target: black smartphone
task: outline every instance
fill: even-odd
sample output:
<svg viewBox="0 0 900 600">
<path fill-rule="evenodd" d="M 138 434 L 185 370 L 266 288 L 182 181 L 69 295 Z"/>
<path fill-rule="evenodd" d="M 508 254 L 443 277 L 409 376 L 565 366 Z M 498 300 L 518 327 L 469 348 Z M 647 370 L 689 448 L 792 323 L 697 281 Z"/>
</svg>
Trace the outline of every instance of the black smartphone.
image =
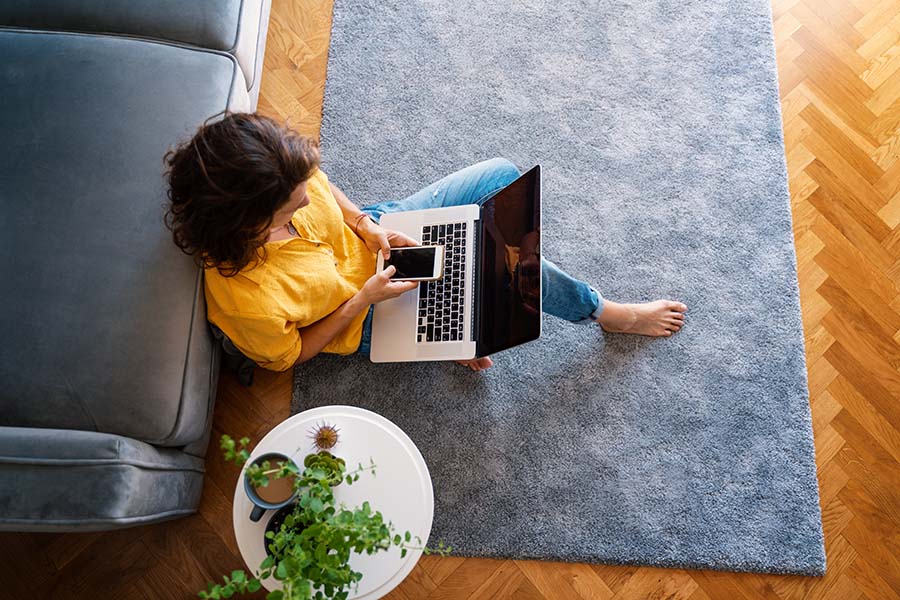
<svg viewBox="0 0 900 600">
<path fill-rule="evenodd" d="M 390 278 L 394 280 L 419 281 L 427 281 L 441 279 L 443 272 L 444 246 L 416 246 L 408 247 L 390 248 L 390 258 L 385 260 L 381 254 L 378 255 L 379 263 L 379 271 L 392 265 L 396 268 L 396 273 Z"/>
</svg>

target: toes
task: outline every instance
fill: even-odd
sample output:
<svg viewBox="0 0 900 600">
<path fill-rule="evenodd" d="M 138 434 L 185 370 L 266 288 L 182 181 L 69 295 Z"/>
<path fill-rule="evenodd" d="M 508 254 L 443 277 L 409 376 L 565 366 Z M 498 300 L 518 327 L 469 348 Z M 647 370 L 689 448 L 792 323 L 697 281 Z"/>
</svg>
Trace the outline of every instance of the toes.
<svg viewBox="0 0 900 600">
<path fill-rule="evenodd" d="M 668 301 L 666 307 L 674 311 L 680 312 L 684 312 L 687 310 L 687 306 L 680 302 L 672 301 Z"/>
<path fill-rule="evenodd" d="M 667 318 L 669 319 L 673 319 L 681 321 L 683 321 L 685 317 L 683 313 L 679 312 L 671 312 L 667 314 Z"/>
</svg>

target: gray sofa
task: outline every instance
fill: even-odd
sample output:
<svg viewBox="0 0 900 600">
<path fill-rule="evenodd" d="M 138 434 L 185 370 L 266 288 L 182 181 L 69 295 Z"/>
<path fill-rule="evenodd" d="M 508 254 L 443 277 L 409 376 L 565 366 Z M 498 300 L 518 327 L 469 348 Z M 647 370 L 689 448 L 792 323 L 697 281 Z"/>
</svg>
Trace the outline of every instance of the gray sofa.
<svg viewBox="0 0 900 600">
<path fill-rule="evenodd" d="M 148 3 L 129 0 L 27 0 L 0 3 L 0 245 L 0 335 L 0 530 L 104 530 L 169 519 L 196 511 L 199 502 L 221 354 L 207 325 L 201 271 L 177 249 L 163 223 L 165 192 L 162 156 L 173 143 L 188 138 L 202 121 L 225 110 L 248 112 L 256 109 L 271 0 L 157 0 Z"/>
</svg>

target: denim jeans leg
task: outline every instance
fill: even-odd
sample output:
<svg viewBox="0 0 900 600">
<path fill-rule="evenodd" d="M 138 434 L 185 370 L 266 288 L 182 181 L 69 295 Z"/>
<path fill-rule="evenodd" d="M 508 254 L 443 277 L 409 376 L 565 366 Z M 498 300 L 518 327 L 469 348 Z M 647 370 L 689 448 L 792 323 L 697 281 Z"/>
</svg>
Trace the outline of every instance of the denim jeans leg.
<svg viewBox="0 0 900 600">
<path fill-rule="evenodd" d="M 603 311 L 603 299 L 599 292 L 587 283 L 570 276 L 549 260 L 542 258 L 542 311 L 574 323 L 585 324 L 593 324 Z"/>
<path fill-rule="evenodd" d="M 374 305 L 371 305 L 368 310 L 367 315 L 364 321 L 361 340 L 357 352 L 358 352 L 365 356 L 369 356 L 371 349 L 371 334 Z"/>
<path fill-rule="evenodd" d="M 521 173 L 515 165 L 507 159 L 498 157 L 480 162 L 453 173 L 401 200 L 387 201 L 364 207 L 361 210 L 377 221 L 386 213 L 483 203 L 495 193 L 519 177 Z"/>
</svg>

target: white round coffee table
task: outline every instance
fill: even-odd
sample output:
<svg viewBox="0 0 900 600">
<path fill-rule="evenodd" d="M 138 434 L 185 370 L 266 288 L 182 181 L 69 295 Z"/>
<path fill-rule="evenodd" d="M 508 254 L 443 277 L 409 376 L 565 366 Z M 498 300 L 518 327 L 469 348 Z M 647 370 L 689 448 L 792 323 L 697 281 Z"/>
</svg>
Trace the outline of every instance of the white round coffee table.
<svg viewBox="0 0 900 600">
<path fill-rule="evenodd" d="M 353 509 L 366 501 L 401 533 L 408 531 L 421 538 L 423 548 L 427 543 L 432 524 L 434 506 L 431 479 L 422 455 L 407 435 L 389 420 L 371 411 L 349 406 L 327 406 L 304 411 L 289 418 L 270 431 L 253 449 L 248 465 L 257 456 L 267 452 L 281 452 L 302 466 L 302 459 L 314 449 L 308 432 L 318 424 L 327 423 L 339 428 L 339 443 L 331 452 L 345 460 L 349 471 L 355 469 L 358 464 L 368 465 L 372 459 L 376 465 L 376 477 L 367 472 L 361 474 L 359 480 L 351 485 L 344 483 L 334 488 L 335 500 Z M 393 545 L 389 550 L 373 555 L 352 554 L 350 561 L 351 568 L 364 574 L 355 593 L 351 591 L 350 600 L 373 600 L 384 596 L 403 581 L 413 568 L 422 554 L 422 550 L 409 550 L 405 558 L 400 558 L 400 549 Z M 237 481 L 233 505 L 233 524 L 240 552 L 251 573 L 256 574 L 259 566 L 266 556 L 264 536 L 265 527 L 275 511 L 267 511 L 256 524 L 248 518 L 254 506 L 246 495 L 242 475 Z M 277 580 L 270 578 L 262 582 L 269 591 L 282 588 Z"/>
</svg>

